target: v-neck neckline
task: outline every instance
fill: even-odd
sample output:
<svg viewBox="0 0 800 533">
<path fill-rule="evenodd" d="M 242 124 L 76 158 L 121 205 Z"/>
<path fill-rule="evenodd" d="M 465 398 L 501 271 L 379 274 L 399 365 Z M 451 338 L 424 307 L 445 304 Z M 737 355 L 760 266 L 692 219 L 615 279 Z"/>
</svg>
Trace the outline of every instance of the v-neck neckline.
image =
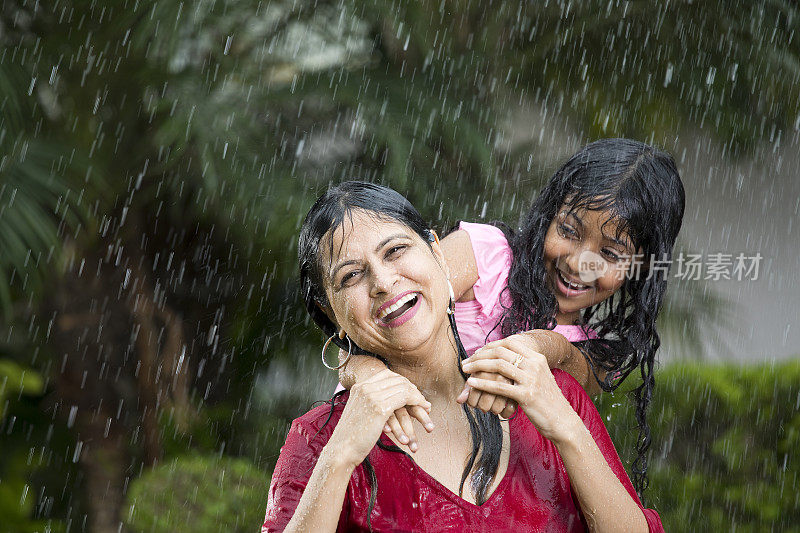
<svg viewBox="0 0 800 533">
<path fill-rule="evenodd" d="M 473 510 L 482 512 L 489 508 L 495 497 L 510 481 L 510 472 L 516 461 L 518 455 L 515 443 L 514 426 L 513 422 L 514 416 L 509 422 L 509 453 L 508 462 L 503 477 L 489 496 L 485 502 L 481 505 L 474 503 L 460 496 L 451 490 L 420 466 L 411 456 L 411 455 L 401 448 L 397 447 L 403 455 L 403 459 L 409 463 L 412 469 L 432 487 L 449 499 L 455 501 L 457 504 L 464 505 Z M 382 433 L 380 440 L 384 445 L 395 446 L 397 445 L 386 435 Z M 465 482 L 465 490 L 469 490 L 468 479 Z"/>
</svg>

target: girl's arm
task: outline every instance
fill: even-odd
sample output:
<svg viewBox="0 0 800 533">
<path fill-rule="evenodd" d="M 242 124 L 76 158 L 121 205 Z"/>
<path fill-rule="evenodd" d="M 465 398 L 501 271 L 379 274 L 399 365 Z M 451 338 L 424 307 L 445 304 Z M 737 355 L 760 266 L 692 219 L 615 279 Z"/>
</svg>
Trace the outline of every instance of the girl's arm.
<svg viewBox="0 0 800 533">
<path fill-rule="evenodd" d="M 349 390 L 357 383 L 365 381 L 375 375 L 379 372 L 388 368 L 381 360 L 374 357 L 363 355 L 352 355 L 350 359 L 339 371 L 339 380 L 343 387 Z M 341 349 L 339 352 L 339 364 L 344 363 L 346 355 Z"/>
<path fill-rule="evenodd" d="M 544 355 L 550 368 L 557 368 L 566 372 L 573 376 L 589 395 L 593 396 L 601 393 L 602 391 L 589 365 L 583 352 L 559 333 L 551 330 L 531 330 L 520 334 L 521 338 L 530 345 L 531 349 Z M 596 368 L 598 377 L 602 380 L 607 372 Z"/>
<path fill-rule="evenodd" d="M 394 435 L 399 442 L 407 445 L 412 452 L 416 452 L 418 448 L 418 441 L 415 431 L 413 422 L 415 418 L 429 433 L 435 428 L 427 410 L 419 406 L 409 405 L 398 408 L 389 418 L 384 429 L 388 436 Z M 339 371 L 340 382 L 344 388 L 351 389 L 357 383 L 363 383 L 381 372 L 388 371 L 386 365 L 377 358 L 365 355 L 354 355 Z M 340 349 L 339 356 L 340 364 L 344 363 L 346 355 Z"/>
<path fill-rule="evenodd" d="M 443 238 L 440 243 L 450 274 L 450 279 L 456 301 L 463 299 L 468 300 L 475 299 L 471 289 L 479 279 L 478 268 L 470 238 L 467 232 L 463 230 L 457 230 Z"/>
<path fill-rule="evenodd" d="M 557 368 L 570 374 L 577 380 L 588 394 L 597 395 L 602 391 L 589 366 L 582 352 L 561 334 L 550 330 L 531 330 L 520 334 L 514 335 L 488 343 L 463 362 L 468 363 L 474 360 L 484 351 L 524 343 L 531 350 L 544 355 L 550 368 Z M 487 412 L 491 411 L 505 418 L 509 418 L 516 408 L 516 404 L 507 398 L 472 388 L 467 383 L 456 401 Z M 476 377 L 487 379 L 505 379 L 497 374 L 476 375 Z M 605 375 L 605 371 L 598 371 L 598 376 L 602 379 Z"/>
</svg>

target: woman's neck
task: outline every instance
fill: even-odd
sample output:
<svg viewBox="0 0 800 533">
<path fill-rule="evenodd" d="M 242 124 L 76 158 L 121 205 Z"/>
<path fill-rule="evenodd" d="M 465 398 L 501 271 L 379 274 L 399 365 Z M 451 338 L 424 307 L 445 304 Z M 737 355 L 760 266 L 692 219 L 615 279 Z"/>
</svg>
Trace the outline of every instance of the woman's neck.
<svg viewBox="0 0 800 533">
<path fill-rule="evenodd" d="M 448 325 L 436 335 L 432 337 L 430 342 L 421 347 L 413 353 L 407 353 L 393 361 L 391 369 L 409 379 L 431 403 L 448 402 L 453 401 L 463 389 L 465 381 L 460 372 L 458 355 L 452 329 Z"/>
</svg>

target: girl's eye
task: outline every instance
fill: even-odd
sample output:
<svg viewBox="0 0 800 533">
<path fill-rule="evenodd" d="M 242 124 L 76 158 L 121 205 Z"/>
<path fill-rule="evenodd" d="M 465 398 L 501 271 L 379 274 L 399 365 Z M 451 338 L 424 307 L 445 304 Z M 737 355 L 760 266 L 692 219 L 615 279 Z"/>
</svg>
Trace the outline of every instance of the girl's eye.
<svg viewBox="0 0 800 533">
<path fill-rule="evenodd" d="M 614 251 L 609 249 L 604 249 L 603 253 L 609 261 L 615 262 L 620 261 L 621 257 L 618 253 Z"/>
<path fill-rule="evenodd" d="M 558 227 L 561 234 L 566 237 L 570 238 L 574 238 L 578 236 L 577 231 L 573 228 L 567 224 L 561 223 Z"/>
</svg>

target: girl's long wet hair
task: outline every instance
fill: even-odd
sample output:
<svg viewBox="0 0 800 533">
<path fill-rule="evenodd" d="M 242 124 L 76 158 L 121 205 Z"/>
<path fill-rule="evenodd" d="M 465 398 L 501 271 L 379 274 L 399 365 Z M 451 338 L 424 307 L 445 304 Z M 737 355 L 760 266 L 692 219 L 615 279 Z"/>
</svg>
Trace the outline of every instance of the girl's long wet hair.
<svg viewBox="0 0 800 533">
<path fill-rule="evenodd" d="M 646 452 L 652 441 L 646 415 L 655 383 L 653 375 L 655 354 L 660 344 L 656 321 L 664 296 L 673 247 L 682 223 L 685 201 L 684 189 L 672 156 L 654 147 L 629 139 L 614 138 L 599 140 L 585 146 L 556 171 L 542 190 L 517 231 L 502 225 L 513 253 L 507 288 L 511 302 L 499 325 L 504 336 L 532 329 L 553 329 L 558 308 L 552 287 L 547 286 L 544 260 L 545 234 L 560 210 L 607 210 L 619 221 L 618 234 L 627 231 L 636 249 L 642 254 L 639 274 L 627 276 L 620 290 L 602 303 L 583 310 L 581 324 L 593 327 L 599 338 L 577 343 L 602 389 L 611 392 L 635 369 L 639 369 L 642 382 L 634 391 L 635 413 L 639 428 L 637 455 L 632 467 L 634 485 L 640 494 L 648 487 Z M 649 269 L 651 257 L 668 268 Z M 607 372 L 604 379 L 599 379 L 598 370 Z"/>
<path fill-rule="evenodd" d="M 389 188 L 367 182 L 347 181 L 328 189 L 313 205 L 305 218 L 300 234 L 298 248 L 301 296 L 307 311 L 327 337 L 333 336 L 333 341 L 344 350 L 351 348 L 351 353 L 376 357 L 388 364 L 387 360 L 340 339 L 337 334 L 338 328 L 325 311 L 331 308 L 324 289 L 323 262 L 320 251 L 323 239 L 327 239 L 327 250 L 333 250 L 333 231 L 351 218 L 354 210 L 362 210 L 380 219 L 398 222 L 410 228 L 430 245 L 434 239 L 433 234 L 418 211 L 404 196 Z M 463 494 L 464 483 L 473 471 L 470 484 L 478 504 L 485 503 L 488 490 L 497 472 L 502 444 L 502 433 L 499 420 L 496 415 L 471 408 L 464 404 L 463 408 L 468 418 L 472 440 L 472 452 L 462 474 L 459 492 Z M 458 355 L 458 361 L 454 361 L 465 380 L 468 376 L 462 371 L 460 361 L 466 359 L 467 355 L 457 331 L 454 316 L 450 313 L 449 317 Z M 374 505 L 378 482 L 368 456 L 363 463 L 370 478 L 371 490 L 369 509 L 370 516 Z M 378 442 L 379 447 L 392 451 L 402 451 L 394 446 L 386 446 Z M 331 414 L 334 408 L 335 398 L 331 399 Z"/>
</svg>

